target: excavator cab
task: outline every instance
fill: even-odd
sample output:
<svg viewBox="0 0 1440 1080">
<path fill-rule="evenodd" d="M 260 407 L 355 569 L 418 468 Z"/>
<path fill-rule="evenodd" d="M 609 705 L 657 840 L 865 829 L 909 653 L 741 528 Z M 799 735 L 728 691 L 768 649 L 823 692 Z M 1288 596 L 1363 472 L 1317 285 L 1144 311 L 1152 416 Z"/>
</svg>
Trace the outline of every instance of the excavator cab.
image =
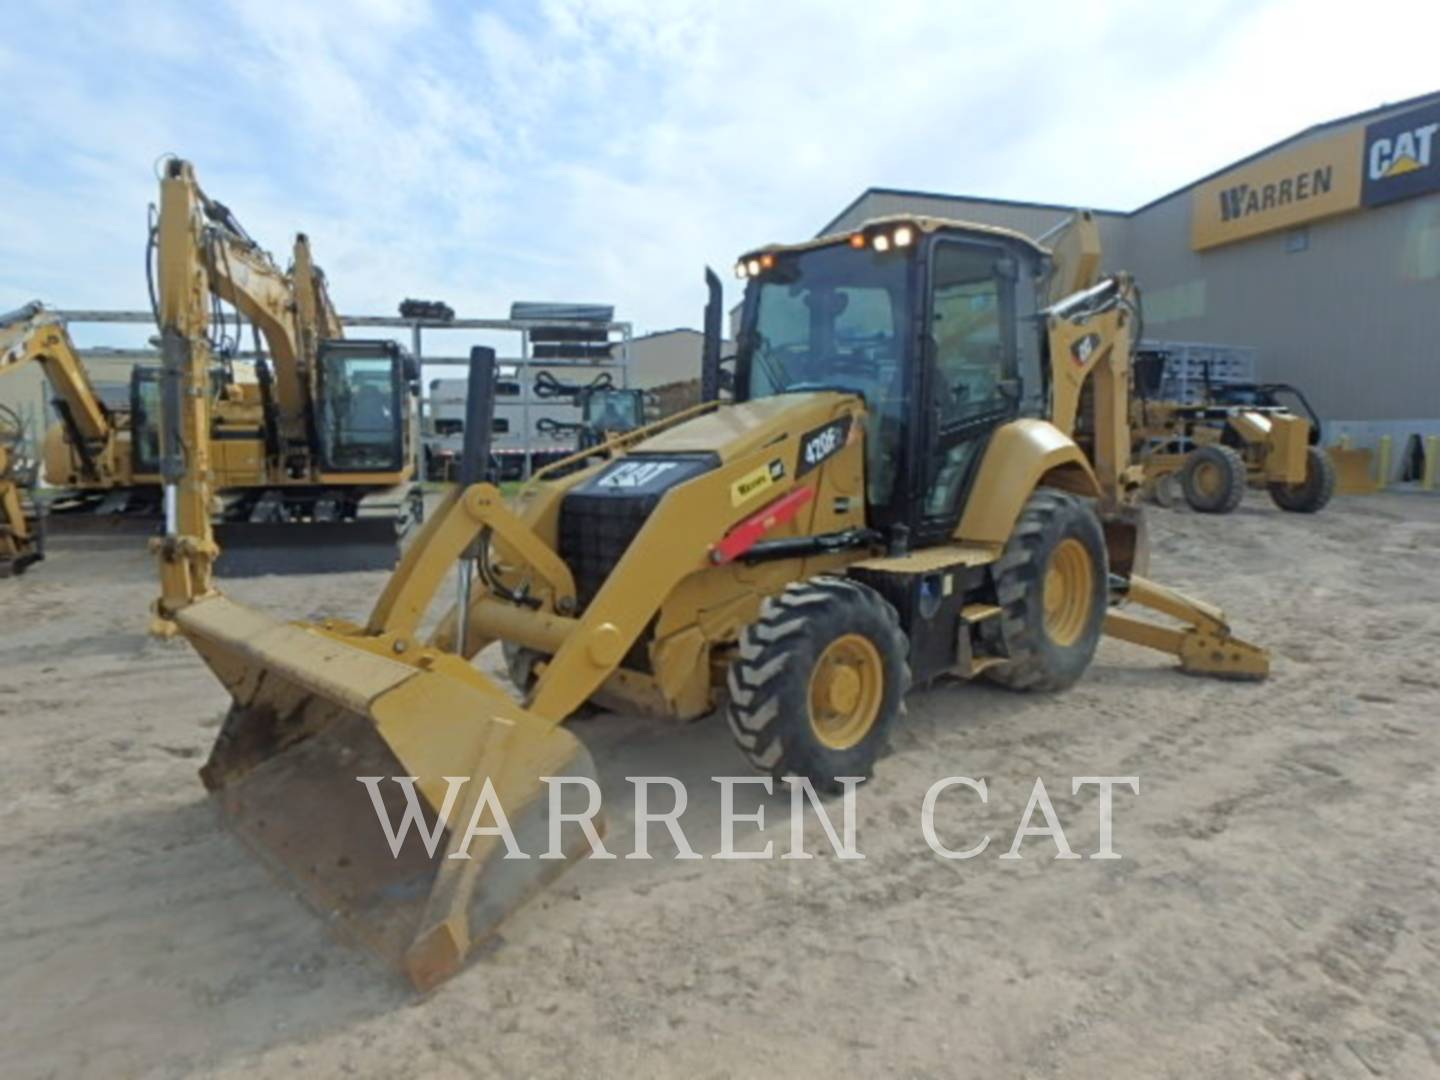
<svg viewBox="0 0 1440 1080">
<path fill-rule="evenodd" d="M 402 469 L 411 451 L 406 398 L 413 381 L 408 355 L 394 342 L 384 340 L 370 341 L 334 340 L 322 342 L 318 351 L 320 449 L 322 470 L 334 473 L 396 472 Z"/>
<path fill-rule="evenodd" d="M 141 365 L 132 369 L 130 388 L 131 416 L 130 414 L 132 473 L 137 476 L 158 476 L 160 469 L 161 438 L 160 433 L 161 403 L 161 374 L 157 366 Z"/>
</svg>

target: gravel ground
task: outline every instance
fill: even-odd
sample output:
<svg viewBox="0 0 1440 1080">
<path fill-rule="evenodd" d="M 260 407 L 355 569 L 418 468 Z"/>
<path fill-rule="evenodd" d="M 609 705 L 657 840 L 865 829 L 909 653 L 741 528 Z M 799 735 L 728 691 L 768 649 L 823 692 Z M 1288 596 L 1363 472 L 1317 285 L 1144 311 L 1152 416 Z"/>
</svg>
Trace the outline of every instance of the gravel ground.
<svg viewBox="0 0 1440 1080">
<path fill-rule="evenodd" d="M 652 861 L 586 861 L 504 925 L 502 936 L 463 974 L 422 1000 L 372 959 L 340 943 L 218 826 L 195 775 L 228 699 L 187 645 L 145 637 L 153 569 L 138 545 L 113 538 L 56 540 L 51 558 L 21 579 L 0 583 L 0 716 L 6 752 L 0 758 L 0 1070 L 7 1076 L 521 1075 L 742 1077 L 755 1075 L 1329 1077 L 1440 1075 L 1440 888 L 1434 834 L 1439 749 L 1440 499 L 1395 495 L 1339 500 L 1316 518 L 1282 514 L 1256 494 L 1233 517 L 1153 511 L 1154 577 L 1225 606 L 1239 632 L 1273 650 L 1274 676 L 1260 686 L 1185 678 L 1155 654 L 1107 641 L 1087 678 L 1063 696 L 1023 696 L 957 683 L 914 695 L 894 752 L 858 795 L 858 862 L 832 858 L 813 818 L 806 836 L 814 860 L 676 861 L 663 829 L 651 830 Z M 616 851 L 633 848 L 628 774 L 679 776 L 692 793 L 685 829 L 698 852 L 719 851 L 718 775 L 744 772 L 721 721 L 684 726 L 608 715 L 574 725 L 600 766 Z M 1049 838 L 1028 838 L 1019 860 L 1001 860 L 1040 777 L 1075 852 L 1098 850 L 1097 792 L 1071 793 L 1072 776 L 1138 775 L 1140 793 L 1115 795 L 1115 860 L 1056 860 Z M 236 582 L 231 595 L 279 614 L 361 616 L 383 581 L 379 574 Z M 937 830 L 956 849 L 993 837 L 985 853 L 963 862 L 937 858 L 922 838 L 920 807 L 929 785 L 950 774 L 986 779 L 989 803 L 957 788 L 942 797 Z M 765 836 L 741 833 L 741 846 L 789 845 L 778 797 Z"/>
</svg>

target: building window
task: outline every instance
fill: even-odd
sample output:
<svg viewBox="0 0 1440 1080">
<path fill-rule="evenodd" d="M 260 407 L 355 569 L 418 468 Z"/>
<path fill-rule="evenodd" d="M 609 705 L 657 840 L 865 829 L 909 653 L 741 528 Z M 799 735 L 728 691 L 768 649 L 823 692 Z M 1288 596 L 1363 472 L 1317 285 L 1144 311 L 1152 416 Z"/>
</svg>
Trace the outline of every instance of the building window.
<svg viewBox="0 0 1440 1080">
<path fill-rule="evenodd" d="M 1309 234 L 1308 225 L 1288 230 L 1285 241 L 1285 249 L 1287 253 L 1299 253 L 1307 250 L 1309 246 Z"/>
</svg>

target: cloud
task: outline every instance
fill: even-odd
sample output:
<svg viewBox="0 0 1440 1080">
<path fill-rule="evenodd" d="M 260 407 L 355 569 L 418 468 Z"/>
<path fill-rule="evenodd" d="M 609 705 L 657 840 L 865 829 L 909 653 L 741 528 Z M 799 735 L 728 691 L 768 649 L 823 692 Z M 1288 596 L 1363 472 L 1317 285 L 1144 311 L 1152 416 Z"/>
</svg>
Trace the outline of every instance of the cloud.
<svg viewBox="0 0 1440 1080">
<path fill-rule="evenodd" d="M 885 4 L 572 0 L 472 5 L 459 0 L 192 4 L 126 0 L 104 9 L 69 1 L 35 5 L 20 18 L 52 50 L 38 76 L 27 51 L 0 45 L 9 121 L 1 131 L 0 307 L 38 295 L 63 306 L 144 306 L 141 245 L 156 156 L 175 151 L 195 160 L 203 183 L 283 259 L 296 228 L 309 232 L 343 311 L 389 312 L 404 295 L 441 297 L 466 314 L 502 314 L 515 298 L 610 301 L 642 331 L 698 322 L 705 261 L 726 269 L 743 247 L 810 235 L 865 187 L 876 184 L 1129 209 L 1312 123 L 1434 88 L 1426 64 L 1397 62 L 1397 40 L 1433 40 L 1440 17 L 1432 8 L 1373 2 L 1361 18 L 1311 2 L 974 5 L 887 0 Z"/>
</svg>

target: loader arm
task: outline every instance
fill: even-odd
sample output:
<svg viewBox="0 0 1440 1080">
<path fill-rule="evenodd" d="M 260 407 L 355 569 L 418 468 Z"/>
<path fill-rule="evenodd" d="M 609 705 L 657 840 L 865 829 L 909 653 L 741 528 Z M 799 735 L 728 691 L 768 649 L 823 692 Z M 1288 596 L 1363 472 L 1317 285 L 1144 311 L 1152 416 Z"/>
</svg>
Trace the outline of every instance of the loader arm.
<svg viewBox="0 0 1440 1080">
<path fill-rule="evenodd" d="M 91 480 L 100 480 L 96 458 L 116 434 L 108 412 L 97 396 L 84 366 L 62 320 L 38 303 L 34 302 L 0 319 L 0 375 L 18 370 L 32 360 L 40 364 L 56 397 L 58 409 L 85 476 Z"/>
</svg>

